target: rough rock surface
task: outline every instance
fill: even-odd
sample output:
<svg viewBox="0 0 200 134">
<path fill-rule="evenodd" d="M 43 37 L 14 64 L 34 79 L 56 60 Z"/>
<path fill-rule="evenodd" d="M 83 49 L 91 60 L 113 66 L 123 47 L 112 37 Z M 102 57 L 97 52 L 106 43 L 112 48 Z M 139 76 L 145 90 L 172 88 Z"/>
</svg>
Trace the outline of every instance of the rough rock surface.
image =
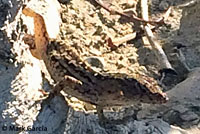
<svg viewBox="0 0 200 134">
<path fill-rule="evenodd" d="M 41 89 L 48 91 L 50 90 L 49 82 L 41 75 L 41 68 L 44 68 L 42 63 L 31 56 L 27 45 L 22 42 L 22 34 L 26 32 L 22 21 L 24 16 L 21 13 L 22 4 L 27 4 L 27 1 L 3 0 L 0 3 L 0 24 L 1 28 L 0 35 L 0 130 L 0 134 L 33 133 L 41 134 L 48 133 L 68 133 L 89 134 L 87 133 L 102 134 L 176 134 L 200 134 L 200 72 L 200 63 L 198 59 L 200 55 L 199 38 L 199 14 L 200 2 L 188 6 L 185 2 L 196 2 L 193 0 L 174 0 L 173 2 L 165 0 L 151 0 L 151 7 L 153 16 L 159 16 L 159 10 L 160 3 L 167 3 L 174 6 L 171 14 L 167 21 L 168 25 L 160 27 L 156 32 L 161 44 L 168 56 L 170 61 L 178 72 L 178 78 L 170 77 L 164 81 L 167 88 L 170 101 L 164 105 L 144 105 L 139 107 L 139 110 L 134 107 L 111 108 L 106 110 L 106 116 L 116 119 L 125 119 L 116 124 L 115 122 L 102 126 L 99 124 L 97 115 L 95 114 L 93 106 L 81 102 L 74 98 L 65 98 L 58 96 L 46 104 L 41 100 L 46 96 Z M 110 17 L 109 13 L 101 9 L 97 9 L 99 16 L 95 16 L 95 6 L 89 1 L 82 1 L 72 0 L 66 5 L 62 5 L 63 11 L 62 18 L 65 22 L 64 26 L 64 37 L 70 38 L 73 34 L 74 38 L 70 43 L 80 43 L 78 49 L 82 52 L 82 56 L 87 59 L 88 57 L 103 58 L 103 70 L 107 70 L 111 72 L 117 72 L 133 73 L 136 71 L 149 72 L 153 76 L 158 76 L 155 63 L 151 58 L 152 54 L 148 47 L 138 47 L 138 44 L 134 45 L 128 45 L 126 44 L 117 50 L 109 53 L 104 40 L 100 41 L 106 35 L 110 34 L 112 38 L 122 37 L 128 33 L 132 33 L 132 24 L 128 23 L 121 24 L 117 21 L 119 18 L 115 16 Z M 90 17 L 84 21 L 84 12 L 90 11 L 98 21 L 94 28 L 89 25 Z M 118 2 L 122 8 L 128 8 L 123 0 L 112 1 L 114 6 Z M 103 15 L 107 16 L 104 19 L 106 25 L 97 19 Z M 70 15 L 74 15 L 77 20 L 69 19 Z M 91 38 L 91 32 L 95 33 L 95 37 Z M 41 8 L 42 4 L 37 5 L 36 1 L 36 7 Z M 79 13 L 79 5 L 83 10 Z M 69 106 L 67 105 L 65 99 L 68 99 Z M 71 14 L 64 14 L 70 10 Z M 129 69 L 123 65 L 130 65 Z M 84 47 L 84 43 L 90 45 Z M 24 130 L 32 128 L 32 131 Z M 43 1 L 45 6 L 48 2 Z M 81 37 L 82 39 L 77 38 L 76 36 Z M 85 31 L 90 33 L 82 33 Z M 87 35 L 86 39 L 83 35 Z M 101 44 L 100 48 L 97 44 Z M 81 51 L 82 46 L 84 51 Z M 102 60 L 97 61 L 102 63 Z M 115 25 L 112 24 L 116 21 Z M 85 8 L 80 6 L 86 6 Z M 147 59 L 144 55 L 147 55 Z"/>
</svg>

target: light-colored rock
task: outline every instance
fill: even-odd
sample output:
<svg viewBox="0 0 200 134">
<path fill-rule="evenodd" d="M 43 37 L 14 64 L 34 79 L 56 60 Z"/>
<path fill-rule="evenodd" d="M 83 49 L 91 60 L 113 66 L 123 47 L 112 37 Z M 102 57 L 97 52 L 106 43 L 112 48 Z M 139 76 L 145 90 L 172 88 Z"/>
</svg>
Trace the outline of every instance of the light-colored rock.
<svg viewBox="0 0 200 134">
<path fill-rule="evenodd" d="M 61 8 L 57 0 L 47 0 L 41 1 L 33 0 L 28 3 L 27 7 L 30 8 L 37 13 L 43 16 L 45 21 L 46 26 L 48 34 L 50 38 L 56 38 L 58 35 L 60 31 L 60 25 L 62 21 L 61 22 L 60 13 Z"/>
<path fill-rule="evenodd" d="M 198 68 L 194 69 L 189 75 L 188 78 L 179 84 L 176 85 L 173 89 L 168 92 L 168 94 L 172 101 L 178 101 L 182 103 L 187 103 L 193 101 L 191 102 L 196 102 L 200 101 L 197 99 L 200 98 L 200 88 L 199 83 L 200 77 L 199 73 L 200 75 L 200 68 Z"/>
</svg>

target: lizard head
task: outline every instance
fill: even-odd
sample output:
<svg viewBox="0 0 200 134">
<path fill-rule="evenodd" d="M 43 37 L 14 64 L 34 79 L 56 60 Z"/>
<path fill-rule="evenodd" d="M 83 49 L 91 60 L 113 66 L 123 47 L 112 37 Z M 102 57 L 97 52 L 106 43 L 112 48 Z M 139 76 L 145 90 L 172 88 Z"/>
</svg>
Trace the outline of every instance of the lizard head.
<svg viewBox="0 0 200 134">
<path fill-rule="evenodd" d="M 146 89 L 146 97 L 143 97 L 148 99 L 142 101 L 144 101 L 144 102 L 148 101 L 148 103 L 156 104 L 160 104 L 165 103 L 170 99 L 167 96 L 167 94 L 163 92 L 161 86 L 159 86 L 158 82 L 154 79 L 150 77 L 146 76 L 143 76 L 143 75 L 139 77 L 143 79 L 141 83 L 143 88 L 144 88 L 145 91 Z"/>
<path fill-rule="evenodd" d="M 143 97 L 145 98 L 141 101 L 145 103 L 156 104 L 161 104 L 166 103 L 169 99 L 167 96 L 167 94 L 163 92 L 159 92 L 161 93 L 151 93 L 145 96 L 147 97 Z"/>
</svg>

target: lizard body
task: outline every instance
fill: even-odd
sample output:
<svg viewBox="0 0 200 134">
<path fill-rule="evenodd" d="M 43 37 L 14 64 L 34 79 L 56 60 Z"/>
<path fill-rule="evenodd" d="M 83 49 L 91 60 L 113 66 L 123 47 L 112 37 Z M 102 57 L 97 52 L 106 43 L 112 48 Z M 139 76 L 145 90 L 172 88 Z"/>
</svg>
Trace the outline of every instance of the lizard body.
<svg viewBox="0 0 200 134">
<path fill-rule="evenodd" d="M 161 88 L 153 78 L 144 75 L 138 74 L 136 78 L 127 78 L 129 77 L 121 78 L 117 78 L 113 76 L 106 75 L 96 72 L 83 60 L 78 54 L 76 50 L 63 41 L 64 42 L 60 42 L 54 41 L 49 44 L 49 39 L 45 24 L 43 17 L 35 12 L 28 8 L 24 8 L 23 13 L 34 18 L 34 41 L 35 39 L 34 46 L 31 50 L 32 55 L 37 58 L 44 61 L 49 72 L 52 78 L 56 83 L 56 85 L 53 92 L 58 92 L 62 90 L 67 93 L 83 101 L 88 102 L 95 105 L 99 107 L 131 105 L 137 103 L 143 102 L 144 103 L 149 103 L 153 104 L 157 103 L 159 104 L 167 102 L 168 98 L 166 94 L 162 92 Z"/>
</svg>

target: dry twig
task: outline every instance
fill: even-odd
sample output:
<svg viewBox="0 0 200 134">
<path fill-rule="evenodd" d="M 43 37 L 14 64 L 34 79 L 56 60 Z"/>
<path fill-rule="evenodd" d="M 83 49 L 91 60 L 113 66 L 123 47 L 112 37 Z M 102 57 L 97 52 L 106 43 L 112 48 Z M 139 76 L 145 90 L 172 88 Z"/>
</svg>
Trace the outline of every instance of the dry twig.
<svg viewBox="0 0 200 134">
<path fill-rule="evenodd" d="M 122 44 L 126 42 L 136 38 L 136 32 L 133 33 L 132 33 L 125 35 L 125 36 L 113 39 L 109 37 L 107 41 L 108 42 L 108 46 L 112 49 L 110 50 L 115 50 Z"/>
<path fill-rule="evenodd" d="M 176 73 L 172 67 L 165 53 L 162 48 L 156 40 L 155 35 L 154 37 L 153 33 L 147 23 L 146 25 L 145 23 L 144 28 L 145 32 L 148 39 L 151 45 L 154 50 L 157 57 L 159 61 L 161 69 L 159 70 L 166 70 L 166 69 L 171 72 L 176 74 Z M 147 0 L 141 0 L 141 8 L 142 18 L 147 21 L 148 21 L 148 7 Z"/>
<path fill-rule="evenodd" d="M 163 16 L 164 20 L 167 20 L 169 18 L 170 14 L 172 11 L 172 7 L 169 7 L 166 11 Z"/>
<path fill-rule="evenodd" d="M 124 13 L 125 12 L 121 12 L 110 8 L 106 5 L 100 0 L 94 0 L 97 4 L 112 14 L 116 14 L 124 17 L 130 20 L 131 21 L 139 21 L 144 23 L 155 24 L 164 24 L 163 18 L 156 20 L 145 20 L 136 16 L 133 14 L 132 15 Z"/>
<path fill-rule="evenodd" d="M 116 45 L 119 45 L 126 42 L 134 39 L 135 37 L 136 39 L 136 32 L 135 32 L 125 35 L 122 37 L 117 38 L 113 39 L 113 43 Z"/>
</svg>

